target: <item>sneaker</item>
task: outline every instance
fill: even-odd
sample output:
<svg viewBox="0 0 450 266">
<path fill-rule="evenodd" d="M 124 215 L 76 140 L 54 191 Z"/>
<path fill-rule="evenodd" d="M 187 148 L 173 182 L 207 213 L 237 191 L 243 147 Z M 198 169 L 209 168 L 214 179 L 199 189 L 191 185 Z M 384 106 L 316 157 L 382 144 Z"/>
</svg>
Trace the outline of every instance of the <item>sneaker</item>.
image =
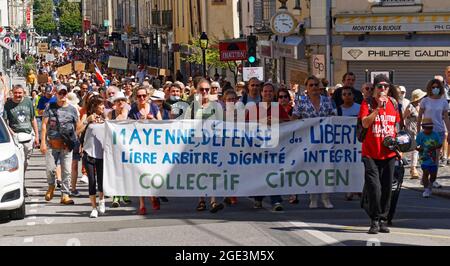
<svg viewBox="0 0 450 266">
<path fill-rule="evenodd" d="M 261 201 L 255 201 L 254 204 L 254 209 L 262 209 L 263 208 L 262 203 Z"/>
<path fill-rule="evenodd" d="M 168 203 L 169 201 L 167 197 L 160 197 L 161 202 Z"/>
<path fill-rule="evenodd" d="M 316 201 L 311 201 L 309 207 L 311 209 L 316 209 L 320 206 L 318 206 L 318 202 Z"/>
<path fill-rule="evenodd" d="M 378 221 L 372 221 L 371 226 L 368 232 L 368 234 L 378 234 L 380 231 L 380 226 Z"/>
<path fill-rule="evenodd" d="M 322 201 L 323 205 L 325 209 L 334 209 L 334 206 L 329 199 L 325 199 L 323 200 Z"/>
<path fill-rule="evenodd" d="M 120 201 L 119 203 L 120 199 L 120 198 L 119 196 L 115 196 L 113 197 L 112 208 L 119 208 L 120 206 Z"/>
<path fill-rule="evenodd" d="M 447 165 L 447 159 L 443 159 L 442 161 L 441 159 L 439 166 L 442 167 L 446 167 Z"/>
<path fill-rule="evenodd" d="M 81 175 L 83 176 L 79 179 L 80 181 L 81 182 L 85 184 L 88 184 L 89 180 L 87 176 L 85 175 Z"/>
<path fill-rule="evenodd" d="M 153 197 L 151 198 L 152 208 L 154 210 L 160 210 L 160 199 L 156 197 L 154 199 Z"/>
<path fill-rule="evenodd" d="M 97 209 L 94 209 L 91 211 L 90 218 L 98 218 L 98 210 Z"/>
<path fill-rule="evenodd" d="M 59 180 L 57 180 L 56 184 L 57 182 L 57 188 L 61 188 L 62 182 Z"/>
<path fill-rule="evenodd" d="M 275 203 L 272 208 L 272 211 L 276 212 L 280 212 L 284 210 L 282 205 L 280 204 L 282 203 Z"/>
<path fill-rule="evenodd" d="M 388 225 L 386 221 L 380 221 L 380 227 L 379 232 L 382 233 L 390 233 L 390 228 L 389 230 Z"/>
<path fill-rule="evenodd" d="M 450 165 L 450 159 L 447 160 L 447 165 Z"/>
<path fill-rule="evenodd" d="M 427 187 L 423 193 L 423 198 L 430 198 L 430 197 L 432 193 L 431 189 L 428 188 Z"/>
<path fill-rule="evenodd" d="M 123 202 L 127 205 L 131 204 L 132 202 L 129 198 L 128 196 L 123 196 L 122 199 Z"/>
<path fill-rule="evenodd" d="M 436 181 L 432 184 L 433 189 L 434 188 L 438 188 L 436 189 L 442 188 L 442 185 Z"/>
<path fill-rule="evenodd" d="M 70 193 L 71 196 L 76 197 L 80 197 L 81 196 L 80 192 L 76 189 L 75 190 L 71 190 Z"/>
<path fill-rule="evenodd" d="M 224 205 L 222 203 L 218 203 L 214 202 L 211 205 L 210 212 L 212 213 L 216 213 L 221 210 L 224 209 Z"/>
<path fill-rule="evenodd" d="M 197 206 L 196 210 L 199 211 L 205 211 L 206 209 L 206 203 L 204 201 L 200 201 Z"/>
<path fill-rule="evenodd" d="M 105 200 L 100 200 L 99 203 L 99 213 L 101 214 L 105 214 L 106 210 L 106 207 Z"/>
</svg>

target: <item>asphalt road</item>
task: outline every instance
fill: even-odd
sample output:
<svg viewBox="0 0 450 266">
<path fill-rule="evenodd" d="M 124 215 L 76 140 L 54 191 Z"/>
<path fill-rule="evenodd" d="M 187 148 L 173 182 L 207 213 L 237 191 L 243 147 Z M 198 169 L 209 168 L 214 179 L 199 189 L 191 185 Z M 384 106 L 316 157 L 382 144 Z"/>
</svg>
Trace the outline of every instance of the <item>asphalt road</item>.
<svg viewBox="0 0 450 266">
<path fill-rule="evenodd" d="M 78 185 L 83 197 L 74 198 L 76 206 L 60 206 L 59 201 L 59 190 L 52 202 L 45 202 L 44 195 L 46 190 L 45 163 L 41 155 L 34 153 L 26 181 L 31 196 L 27 199 L 27 218 L 21 221 L 0 221 L 0 245 L 10 246 L 21 245 L 29 246 L 42 245 L 155 245 L 196 246 L 200 245 L 213 246 L 283 246 L 287 245 L 304 246 L 312 245 L 317 246 L 334 245 L 338 246 L 395 245 L 450 245 L 450 199 L 435 197 L 428 199 L 423 199 L 420 192 L 404 189 L 401 194 L 398 211 L 391 234 L 380 234 L 375 236 L 366 234 L 369 222 L 363 210 L 359 206 L 359 201 L 346 202 L 341 194 L 332 195 L 332 201 L 336 208 L 332 210 L 308 210 L 308 198 L 302 195 L 300 205 L 290 205 L 284 202 L 285 212 L 273 213 L 267 201 L 263 210 L 254 210 L 252 200 L 240 197 L 237 206 L 228 207 L 216 214 L 205 212 L 200 213 L 195 210 L 197 199 L 191 198 L 170 198 L 170 203 L 163 203 L 159 212 L 151 212 L 145 217 L 136 215 L 138 199 L 133 199 L 133 205 L 116 209 L 110 209 L 111 199 L 107 199 L 107 214 L 96 219 L 88 218 L 91 210 L 87 194 L 87 186 L 83 184 Z"/>
</svg>

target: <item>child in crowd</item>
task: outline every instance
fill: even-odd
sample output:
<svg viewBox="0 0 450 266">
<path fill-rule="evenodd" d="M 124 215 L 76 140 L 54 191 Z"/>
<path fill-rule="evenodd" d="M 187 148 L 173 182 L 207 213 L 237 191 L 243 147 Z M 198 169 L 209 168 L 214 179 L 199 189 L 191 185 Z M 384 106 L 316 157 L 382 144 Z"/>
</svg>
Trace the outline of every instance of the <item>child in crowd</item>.
<svg viewBox="0 0 450 266">
<path fill-rule="evenodd" d="M 421 167 L 423 171 L 423 185 L 425 189 L 423 193 L 423 198 L 429 198 L 432 194 L 432 183 L 436 180 L 437 176 L 439 158 L 438 155 L 437 150 L 442 147 L 443 141 L 439 135 L 433 129 L 434 125 L 432 119 L 428 118 L 424 118 L 421 125 L 423 130 L 417 135 L 416 139 L 417 145 L 417 149 L 419 152 Z"/>
</svg>

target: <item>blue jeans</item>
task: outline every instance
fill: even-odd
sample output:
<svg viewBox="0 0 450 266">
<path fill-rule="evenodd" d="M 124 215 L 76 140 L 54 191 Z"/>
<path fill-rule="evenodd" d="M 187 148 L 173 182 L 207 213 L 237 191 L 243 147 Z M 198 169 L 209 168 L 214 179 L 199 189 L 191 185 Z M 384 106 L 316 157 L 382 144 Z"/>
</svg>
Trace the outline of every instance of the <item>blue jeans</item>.
<svg viewBox="0 0 450 266">
<path fill-rule="evenodd" d="M 282 203 L 282 201 L 283 201 L 281 196 L 279 195 L 273 195 L 275 196 L 270 196 L 271 205 L 275 205 L 277 203 Z M 266 196 L 258 196 L 254 197 L 256 202 L 257 201 L 262 202 L 265 197 Z"/>
</svg>

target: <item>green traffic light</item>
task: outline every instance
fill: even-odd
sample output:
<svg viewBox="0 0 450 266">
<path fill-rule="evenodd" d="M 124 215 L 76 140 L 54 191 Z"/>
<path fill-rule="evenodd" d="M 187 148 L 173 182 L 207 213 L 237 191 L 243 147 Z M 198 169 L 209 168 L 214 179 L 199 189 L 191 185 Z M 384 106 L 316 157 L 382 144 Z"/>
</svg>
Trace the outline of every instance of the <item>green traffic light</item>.
<svg viewBox="0 0 450 266">
<path fill-rule="evenodd" d="M 248 62 L 251 63 L 255 63 L 256 62 L 256 58 L 254 56 L 250 56 L 248 59 Z"/>
</svg>

